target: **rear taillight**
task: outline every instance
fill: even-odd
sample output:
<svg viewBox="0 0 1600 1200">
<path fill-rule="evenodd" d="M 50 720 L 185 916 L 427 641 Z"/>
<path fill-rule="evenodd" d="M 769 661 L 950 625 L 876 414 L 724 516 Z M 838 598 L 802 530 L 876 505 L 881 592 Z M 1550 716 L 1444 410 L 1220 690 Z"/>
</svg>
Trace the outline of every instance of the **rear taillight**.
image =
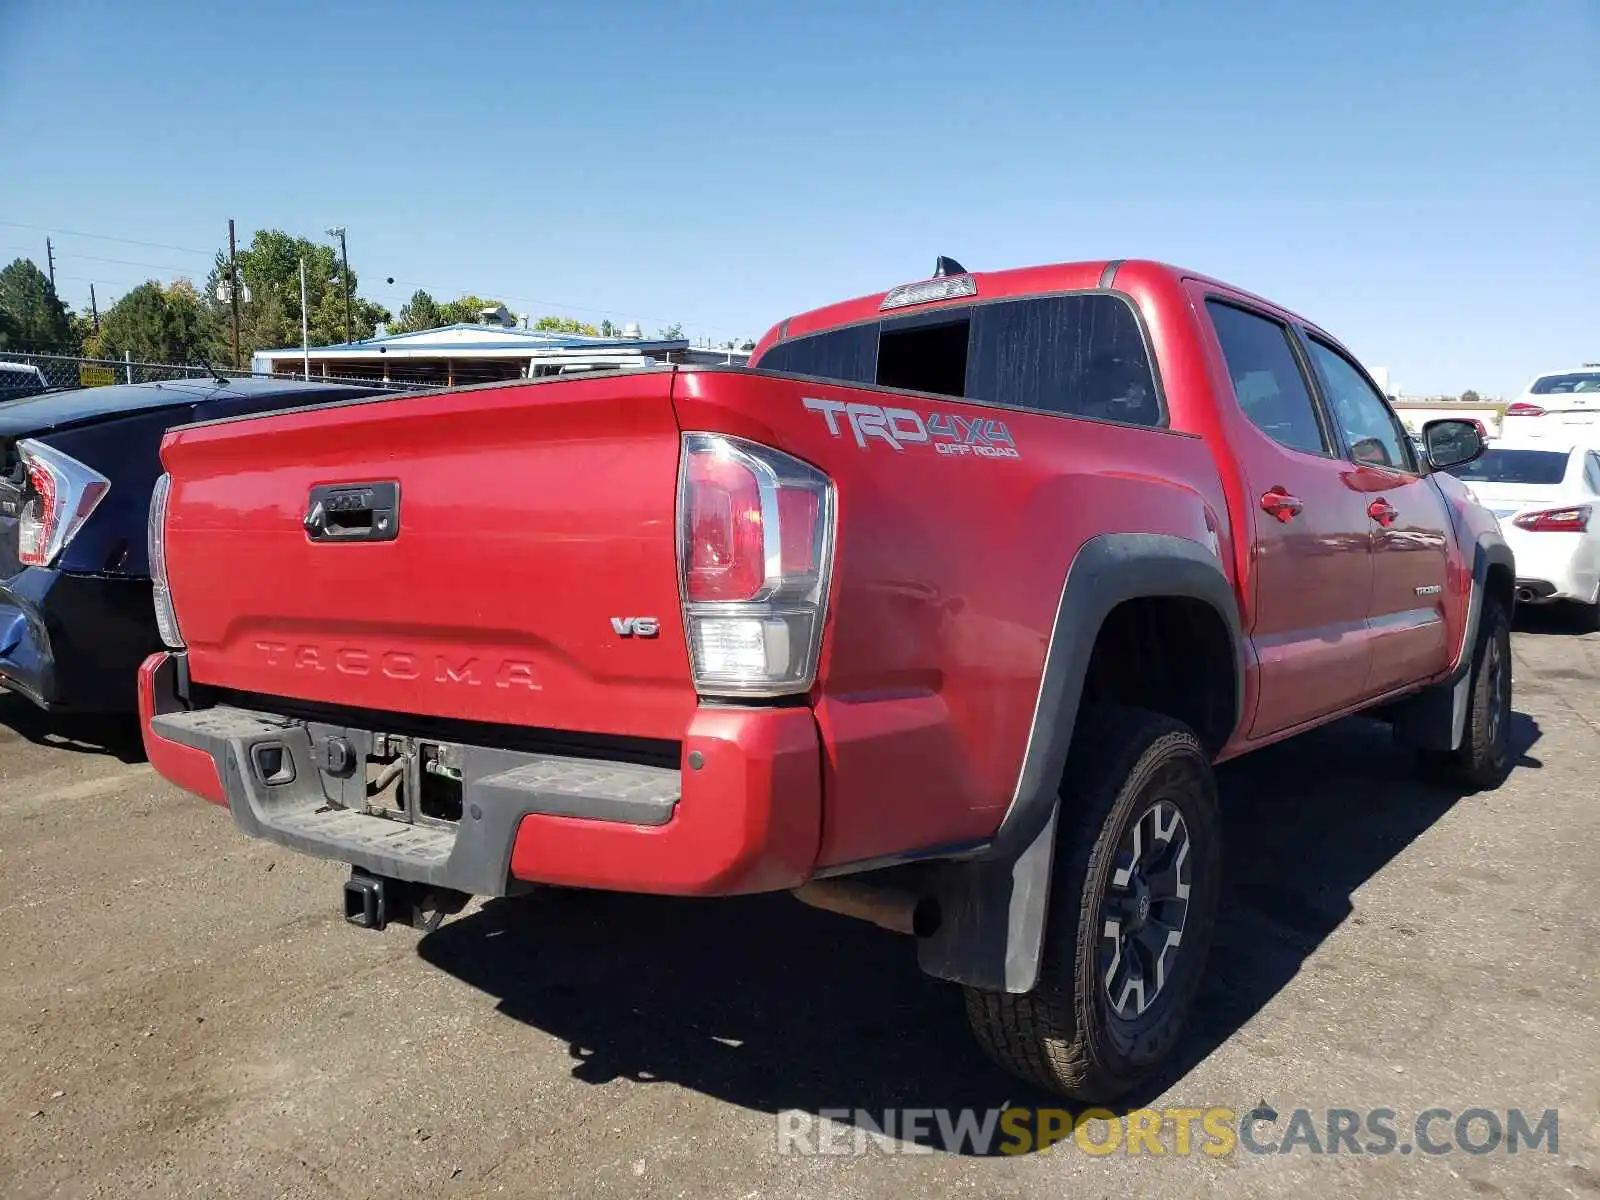
<svg viewBox="0 0 1600 1200">
<path fill-rule="evenodd" d="M 171 476 L 163 473 L 158 479 L 152 494 L 148 523 L 148 561 L 152 579 L 154 607 L 159 633 L 164 643 L 172 649 L 181 650 L 185 648 L 171 599 L 165 555 L 165 526 L 171 487 Z"/>
<path fill-rule="evenodd" d="M 767 579 L 766 544 L 766 517 L 757 469 L 744 454 L 720 454 L 710 450 L 686 451 L 684 461 L 684 522 L 681 533 L 685 542 L 684 593 L 688 601 L 749 601 L 760 593 Z"/>
<path fill-rule="evenodd" d="M 741 439 L 717 434 L 688 433 L 683 436 L 678 523 L 681 586 L 695 688 L 702 694 L 773 696 L 807 691 L 815 675 L 826 601 L 834 527 L 834 492 L 826 475 L 785 453 Z"/>
<path fill-rule="evenodd" d="M 18 515 L 18 559 L 23 565 L 50 566 L 82 527 L 110 488 L 109 481 L 97 472 L 57 450 L 34 440 L 20 440 L 16 447 L 26 475 L 22 501 Z"/>
<path fill-rule="evenodd" d="M 1518 528 L 1532 532 L 1586 532 L 1592 507 L 1584 505 L 1560 509 L 1525 513 L 1514 517 L 1512 523 Z"/>
<path fill-rule="evenodd" d="M 1538 405 L 1522 401 L 1511 403 L 1506 409 L 1504 415 L 1508 416 L 1535 417 L 1545 415 L 1546 410 Z"/>
</svg>

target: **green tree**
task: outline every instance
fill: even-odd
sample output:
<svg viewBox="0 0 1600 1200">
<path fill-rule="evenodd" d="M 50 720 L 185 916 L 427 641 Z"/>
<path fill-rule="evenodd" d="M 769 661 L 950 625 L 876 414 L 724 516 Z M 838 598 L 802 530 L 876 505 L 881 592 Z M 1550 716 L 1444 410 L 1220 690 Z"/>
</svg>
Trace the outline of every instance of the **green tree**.
<svg viewBox="0 0 1600 1200">
<path fill-rule="evenodd" d="M 300 262 L 305 260 L 308 336 L 313 347 L 346 341 L 345 287 L 350 293 L 350 339 L 372 338 L 378 324 L 391 319 L 387 308 L 359 296 L 356 272 L 346 281 L 337 248 L 278 230 L 256 231 L 249 245 L 238 251 L 241 365 L 246 365 L 254 350 L 294 347 L 301 343 Z M 232 305 L 219 296 L 219 287 L 230 281 L 226 254 L 218 253 L 201 302 L 213 322 L 212 359 L 219 362 L 232 362 Z"/>
<path fill-rule="evenodd" d="M 681 323 L 674 323 L 660 330 L 658 335 L 659 339 L 665 341 L 682 340 L 684 336 Z"/>
<path fill-rule="evenodd" d="M 533 328 L 540 331 L 566 333 L 590 336 L 600 336 L 600 332 L 594 326 L 572 318 L 551 315 L 542 317 L 534 324 Z"/>
<path fill-rule="evenodd" d="M 0 307 L 0 349 L 17 348 L 19 342 L 17 325 L 6 309 Z"/>
<path fill-rule="evenodd" d="M 480 322 L 482 310 L 501 307 L 501 301 L 483 298 L 469 294 L 439 307 L 440 324 L 475 324 Z"/>
<path fill-rule="evenodd" d="M 69 313 L 75 340 L 81 349 L 81 353 L 89 357 L 102 357 L 100 338 L 91 312 Z"/>
<path fill-rule="evenodd" d="M 1464 404 L 1473 404 L 1482 403 L 1482 396 L 1474 390 L 1470 389 L 1462 393 L 1460 397 L 1460 402 Z"/>
<path fill-rule="evenodd" d="M 436 328 L 444 324 L 439 305 L 427 291 L 418 289 L 403 307 L 390 327 L 390 333 L 407 333 Z"/>
<path fill-rule="evenodd" d="M 74 353 L 78 348 L 69 314 L 46 275 L 30 260 L 19 258 L 0 271 L 0 310 L 6 314 L 4 334 L 11 349 L 44 353 Z"/>
<path fill-rule="evenodd" d="M 605 319 L 601 323 L 599 332 L 601 336 L 614 338 L 620 336 L 620 328 L 609 319 Z"/>
<path fill-rule="evenodd" d="M 139 361 L 183 364 L 190 363 L 207 354 L 215 336 L 210 315 L 201 304 L 192 284 L 183 279 L 166 288 L 153 279 L 130 291 L 105 313 L 101 321 L 100 348 L 102 356 L 116 358 L 128 355 Z"/>
</svg>

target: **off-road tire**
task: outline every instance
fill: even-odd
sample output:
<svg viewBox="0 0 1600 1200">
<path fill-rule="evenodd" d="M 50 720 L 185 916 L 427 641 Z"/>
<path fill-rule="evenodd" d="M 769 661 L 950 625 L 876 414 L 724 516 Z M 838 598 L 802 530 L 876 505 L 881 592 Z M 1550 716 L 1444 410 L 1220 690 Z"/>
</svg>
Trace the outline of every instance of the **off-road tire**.
<svg viewBox="0 0 1600 1200">
<path fill-rule="evenodd" d="M 1121 706 L 1099 706 L 1085 711 L 1076 730 L 1061 788 L 1061 813 L 1039 978 L 1031 993 L 1014 994 L 964 989 L 969 1024 L 990 1057 L 1009 1073 L 1054 1092 L 1085 1101 L 1108 1102 L 1130 1090 L 1156 1070 L 1178 1042 L 1202 977 L 1214 927 L 1221 868 L 1220 824 L 1209 757 L 1191 730 L 1166 716 Z M 1125 835 L 1158 798 L 1177 806 L 1189 838 L 1189 903 L 1173 970 L 1147 1010 L 1130 1021 L 1113 1013 L 1099 966 L 1103 909 Z"/>
<path fill-rule="evenodd" d="M 1425 774 L 1442 784 L 1472 791 L 1493 790 L 1503 782 L 1511 767 L 1510 730 L 1512 718 L 1512 665 L 1509 614 L 1498 600 L 1486 597 L 1480 615 L 1477 641 L 1474 648 L 1467 713 L 1461 745 L 1454 751 L 1422 751 L 1421 761 Z"/>
</svg>

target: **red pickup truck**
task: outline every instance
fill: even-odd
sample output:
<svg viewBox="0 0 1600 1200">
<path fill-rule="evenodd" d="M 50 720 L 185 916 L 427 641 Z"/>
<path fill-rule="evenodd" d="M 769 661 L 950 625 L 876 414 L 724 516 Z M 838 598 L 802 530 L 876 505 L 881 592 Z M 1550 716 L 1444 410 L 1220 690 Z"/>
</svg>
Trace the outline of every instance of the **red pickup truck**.
<svg viewBox="0 0 1600 1200">
<path fill-rule="evenodd" d="M 996 1060 L 1021 1076 L 1073 1096 L 1106 1101 L 1152 1072 L 1178 1039 L 1205 963 L 1221 881 L 1213 764 L 1354 712 L 1380 714 L 1436 769 L 1466 788 L 1494 787 L 1508 768 L 1514 563 L 1493 518 L 1447 470 L 1483 452 L 1471 422 L 1433 421 L 1417 453 L 1378 389 L 1338 341 L 1285 309 L 1223 283 L 1150 261 L 1109 261 L 974 274 L 943 258 L 933 278 L 784 320 L 757 345 L 749 368 L 647 370 L 332 403 L 172 431 L 151 513 L 151 555 L 164 652 L 142 667 L 139 691 L 149 760 L 168 778 L 230 811 L 245 832 L 352 865 L 345 914 L 359 925 L 433 924 L 468 900 L 546 885 L 709 896 L 778 890 L 915 935 L 921 968 L 966 987 L 971 1026 Z"/>
</svg>

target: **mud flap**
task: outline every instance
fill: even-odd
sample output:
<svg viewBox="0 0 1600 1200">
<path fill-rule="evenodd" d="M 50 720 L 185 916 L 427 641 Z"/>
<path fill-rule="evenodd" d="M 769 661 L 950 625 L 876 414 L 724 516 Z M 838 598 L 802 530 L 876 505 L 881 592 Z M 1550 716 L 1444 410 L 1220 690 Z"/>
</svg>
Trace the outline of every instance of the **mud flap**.
<svg viewBox="0 0 1600 1200">
<path fill-rule="evenodd" d="M 1419 750 L 1454 752 L 1460 746 L 1464 737 L 1472 684 L 1472 665 L 1476 655 L 1479 622 L 1483 600 L 1488 593 L 1490 566 L 1502 566 L 1507 578 L 1514 578 L 1514 558 L 1503 542 L 1487 545 L 1481 542 L 1475 547 L 1472 588 L 1459 663 L 1449 678 L 1394 705 L 1391 711 L 1396 738 L 1403 744 Z"/>
<path fill-rule="evenodd" d="M 945 866 L 935 888 L 942 920 L 936 934 L 918 941 L 919 965 L 924 972 L 943 979 L 1017 993 L 1030 992 L 1037 981 L 1045 927 L 1060 802 L 1053 805 L 1043 827 L 1014 860 L 981 860 Z"/>
<path fill-rule="evenodd" d="M 1467 659 L 1469 669 L 1452 682 L 1440 683 L 1394 706 L 1392 712 L 1395 735 L 1402 744 L 1419 750 L 1452 751 L 1460 747 L 1464 734 L 1471 687 L 1470 654 Z"/>
</svg>

